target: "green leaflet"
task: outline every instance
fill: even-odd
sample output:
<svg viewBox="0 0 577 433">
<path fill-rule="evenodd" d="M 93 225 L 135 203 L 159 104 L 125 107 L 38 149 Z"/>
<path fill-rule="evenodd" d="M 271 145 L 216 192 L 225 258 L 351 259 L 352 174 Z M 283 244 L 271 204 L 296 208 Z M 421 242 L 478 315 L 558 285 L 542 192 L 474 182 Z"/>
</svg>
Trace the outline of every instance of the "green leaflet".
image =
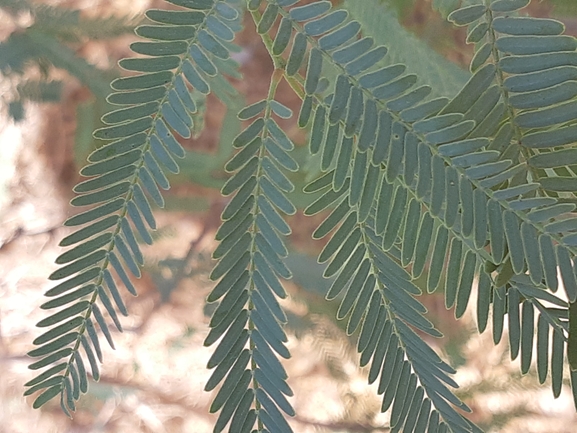
<svg viewBox="0 0 577 433">
<path fill-rule="evenodd" d="M 91 163 L 95 163 L 108 160 L 104 165 L 104 170 L 100 171 L 102 173 L 107 172 L 108 165 L 114 165 L 114 158 L 113 158 L 141 147 L 146 143 L 146 133 L 140 133 L 135 135 L 117 140 L 107 144 L 96 150 L 93 153 L 89 155 L 88 159 Z M 86 167 L 80 171 L 84 176 L 84 170 L 88 168 Z"/>
<path fill-rule="evenodd" d="M 567 354 L 570 366 L 572 371 L 577 370 L 577 349 L 576 345 L 577 331 L 577 304 L 574 302 L 569 305 L 569 334 L 568 341 Z"/>
<path fill-rule="evenodd" d="M 528 17 L 498 17 L 493 20 L 492 25 L 494 29 L 501 33 L 512 35 L 537 35 L 541 36 L 550 35 L 560 35 L 564 30 L 564 24 L 556 20 Z"/>
<path fill-rule="evenodd" d="M 406 204 L 407 196 L 406 190 L 402 188 L 398 188 L 393 202 L 391 211 L 389 215 L 388 221 L 384 231 L 383 243 L 382 245 L 383 249 L 388 250 L 392 247 L 393 243 L 396 241 L 397 235 L 403 219 L 404 209 Z"/>
<path fill-rule="evenodd" d="M 544 222 L 548 220 L 559 216 L 560 215 L 573 211 L 575 209 L 575 205 L 571 203 L 562 203 L 530 211 L 527 215 L 530 220 L 534 222 Z"/>
<path fill-rule="evenodd" d="M 387 170 L 386 174 L 389 182 L 392 182 L 399 173 L 402 165 L 403 153 L 403 146 L 405 145 L 405 141 L 407 130 L 401 123 L 395 122 L 392 127 L 392 133 L 389 145 L 389 149 L 388 156 L 386 161 L 387 165 Z M 408 143 L 413 140 L 407 140 L 407 146 L 411 146 Z"/>
<path fill-rule="evenodd" d="M 50 368 L 33 379 L 27 382 L 26 382 L 25 386 L 32 386 L 45 384 L 47 383 L 46 379 L 61 371 L 61 370 L 65 368 L 66 364 L 62 363 Z M 24 395 L 28 395 L 32 393 L 27 391 Z M 40 387 L 36 389 L 41 389 L 45 388 L 45 386 Z"/>
<path fill-rule="evenodd" d="M 502 213 L 502 210 L 497 202 L 490 200 L 487 204 L 487 213 L 489 237 L 491 248 L 491 254 L 495 263 L 500 263 L 503 261 L 505 252 L 505 238 Z"/>
<path fill-rule="evenodd" d="M 491 44 L 487 43 L 476 50 L 470 65 L 470 71 L 474 73 L 478 71 L 489 58 L 492 52 L 492 48 Z"/>
<path fill-rule="evenodd" d="M 417 135 L 412 133 L 405 134 L 403 161 L 404 165 L 403 175 L 405 182 L 409 185 L 413 183 L 414 179 L 418 172 L 418 151 L 419 141 Z"/>
<path fill-rule="evenodd" d="M 510 202 L 510 207 L 514 210 L 526 210 L 536 208 L 542 206 L 547 206 L 555 204 L 555 199 L 548 197 L 537 197 L 535 198 L 531 198 L 515 200 Z"/>
<path fill-rule="evenodd" d="M 103 123 L 112 124 L 121 123 L 127 120 L 139 119 L 150 115 L 156 112 L 159 104 L 155 101 L 154 101 L 128 108 L 121 109 L 110 112 L 103 116 L 102 119 Z"/>
<path fill-rule="evenodd" d="M 291 9 L 289 14 L 292 19 L 296 21 L 305 21 L 313 19 L 319 16 L 324 14 L 331 9 L 331 3 L 327 1 L 320 1 L 314 3 L 302 6 L 296 7 Z"/>
<path fill-rule="evenodd" d="M 468 304 L 473 284 L 473 280 L 477 269 L 476 257 L 472 251 L 468 251 L 465 255 L 463 267 L 461 271 L 461 277 L 458 290 L 456 303 L 455 316 L 458 318 L 464 314 Z"/>
<path fill-rule="evenodd" d="M 79 230 L 63 239 L 62 240 L 59 245 L 62 246 L 69 246 L 88 238 L 114 225 L 118 221 L 118 217 L 114 215 L 105 218 L 91 225 Z"/>
<path fill-rule="evenodd" d="M 539 235 L 539 246 L 545 280 L 547 286 L 553 292 L 557 291 L 558 282 L 557 271 L 557 264 L 555 258 L 555 253 L 551 236 L 546 235 Z"/>
<path fill-rule="evenodd" d="M 560 66 L 558 67 L 543 71 L 531 72 L 526 74 L 516 75 L 507 78 L 504 82 L 505 86 L 512 92 L 530 92 L 548 88 L 555 85 L 577 78 L 577 69 L 573 66 Z"/>
<path fill-rule="evenodd" d="M 65 278 L 90 267 L 96 264 L 104 259 L 106 255 L 106 250 L 100 249 L 59 269 L 53 272 L 48 278 L 52 280 L 57 280 Z"/>
<path fill-rule="evenodd" d="M 428 147 L 420 146 L 418 152 L 418 167 L 419 177 L 416 190 L 417 197 L 422 198 L 426 195 L 430 188 L 431 187 L 429 179 L 433 178 L 432 177 L 431 170 L 431 163 L 432 157 L 431 152 Z"/>
<path fill-rule="evenodd" d="M 460 189 L 461 205 L 461 230 L 464 236 L 469 237 L 474 229 L 474 193 L 469 182 L 466 182 L 462 177 L 459 185 Z"/>
<path fill-rule="evenodd" d="M 434 156 L 432 160 L 432 179 L 431 196 L 430 211 L 431 215 L 435 216 L 439 215 L 445 196 L 445 188 L 446 184 L 445 177 L 445 166 L 443 161 L 441 158 Z"/>
<path fill-rule="evenodd" d="M 373 38 L 367 37 L 358 40 L 351 44 L 340 49 L 336 51 L 332 54 L 333 59 L 339 63 L 344 64 L 349 63 L 356 59 L 369 50 L 373 46 L 374 42 Z"/>
<path fill-rule="evenodd" d="M 194 10 L 208 10 L 212 8 L 214 4 L 213 0 L 170 0 L 169 2 L 178 6 L 182 6 L 182 7 Z"/>
<path fill-rule="evenodd" d="M 298 124 L 300 128 L 305 128 L 309 124 L 313 109 L 313 97 L 309 95 L 304 100 L 299 113 Z"/>
<path fill-rule="evenodd" d="M 279 102 L 274 100 L 270 101 L 271 108 L 276 115 L 284 119 L 288 119 L 292 117 L 292 110 L 291 110 L 287 107 Z M 270 123 L 274 124 L 273 122 Z"/>
<path fill-rule="evenodd" d="M 547 53 L 523 56 L 510 56 L 502 57 L 499 62 L 499 65 L 505 72 L 515 74 L 521 74 L 542 71 L 562 66 L 577 66 L 577 53 L 573 52 L 559 52 L 557 53 Z"/>
<path fill-rule="evenodd" d="M 407 382 L 403 382 L 399 388 L 396 394 L 394 402 L 392 406 L 391 415 L 391 425 L 395 427 L 398 423 L 403 421 L 405 414 L 403 409 L 405 400 L 411 401 L 413 393 L 416 391 L 416 386 L 417 378 L 415 374 L 410 374 Z"/>
<path fill-rule="evenodd" d="M 208 94 L 210 91 L 210 87 L 205 79 L 194 65 L 190 61 L 185 61 L 182 66 L 183 73 L 187 80 L 195 89 L 204 94 Z"/>
<path fill-rule="evenodd" d="M 290 20 L 283 17 L 280 24 L 279 28 L 275 37 L 273 46 L 272 50 L 275 55 L 278 55 L 282 54 L 288 45 L 289 42 L 292 35 L 292 25 Z"/>
<path fill-rule="evenodd" d="M 485 194 L 481 190 L 477 189 L 474 191 L 473 204 L 473 210 L 475 214 L 474 222 L 475 226 L 473 231 L 475 247 L 480 250 L 485 247 L 487 236 L 487 200 Z"/>
<path fill-rule="evenodd" d="M 196 31 L 196 27 L 184 25 L 174 25 L 172 26 L 140 26 L 135 29 L 136 34 L 144 38 L 161 41 L 183 41 L 194 37 Z"/>
<path fill-rule="evenodd" d="M 450 253 L 448 261 L 447 276 L 445 282 L 445 305 L 447 309 L 452 308 L 455 302 L 456 298 L 459 280 L 459 273 L 461 268 L 462 252 L 462 243 L 457 239 L 452 239 L 450 247 Z"/>
<path fill-rule="evenodd" d="M 307 44 L 306 36 L 301 33 L 297 33 L 293 45 L 289 58 L 286 69 L 286 73 L 289 75 L 293 75 L 297 73 L 300 68 L 305 55 Z"/>
<path fill-rule="evenodd" d="M 374 72 L 367 73 L 359 78 L 359 82 L 361 86 L 368 89 L 372 89 L 390 82 L 401 75 L 406 69 L 405 65 L 398 64 L 396 65 L 388 66 L 380 69 Z"/>
<path fill-rule="evenodd" d="M 413 74 L 410 74 L 388 84 L 386 84 L 375 89 L 373 92 L 374 97 L 378 99 L 385 100 L 391 99 L 396 97 L 402 94 L 414 85 L 417 81 L 417 76 Z"/>
<path fill-rule="evenodd" d="M 477 314 L 478 328 L 481 333 L 485 331 L 488 321 L 490 305 L 491 285 L 491 281 L 489 276 L 485 272 L 481 272 L 479 280 L 478 290 L 477 307 Z"/>
<path fill-rule="evenodd" d="M 555 330 L 553 333 L 553 338 L 551 356 L 551 373 L 552 387 L 554 396 L 560 395 L 562 383 L 563 371 L 563 364 L 565 344 L 564 343 L 564 338 L 561 332 Z"/>
<path fill-rule="evenodd" d="M 577 47 L 577 41 L 573 38 L 569 36 L 526 36 L 522 37 L 516 36 L 508 36 L 497 39 L 496 45 L 499 50 L 514 55 L 527 55 L 552 52 L 574 51 Z"/>
<path fill-rule="evenodd" d="M 343 10 L 335 10 L 324 16 L 323 17 L 307 23 L 304 26 L 304 32 L 310 36 L 319 36 L 332 30 L 338 26 L 343 23 L 348 16 L 347 12 Z"/>
<path fill-rule="evenodd" d="M 522 145 L 533 148 L 543 148 L 559 146 L 571 143 L 575 141 L 575 132 L 577 132 L 577 126 L 564 126 L 556 129 L 528 134 L 523 138 Z M 551 158 L 544 155 L 543 158 L 547 159 Z"/>
<path fill-rule="evenodd" d="M 40 321 L 37 325 L 39 327 L 44 327 L 51 326 L 72 316 L 80 313 L 86 310 L 89 306 L 89 301 L 81 301 L 70 307 L 68 307 Z"/>
<path fill-rule="evenodd" d="M 367 313 L 358 342 L 357 349 L 361 356 L 360 365 L 364 366 L 376 348 L 376 340 L 380 334 L 381 330 L 386 324 L 385 317 L 386 311 L 382 306 L 380 302 L 380 297 L 378 292 L 373 292 Z M 397 343 L 390 341 L 389 345 Z"/>
<path fill-rule="evenodd" d="M 487 8 L 483 5 L 471 5 L 451 12 L 447 18 L 454 23 L 459 26 L 463 26 L 471 23 L 477 20 L 485 14 Z"/>
<path fill-rule="evenodd" d="M 258 9 L 260 5 L 262 0 L 249 0 L 248 6 L 248 10 L 253 11 Z"/>
<path fill-rule="evenodd" d="M 206 18 L 206 25 L 208 30 L 213 34 L 223 41 L 232 42 L 234 39 L 235 33 L 228 24 L 224 22 L 226 20 L 224 16 L 221 18 L 211 15 Z"/>
<path fill-rule="evenodd" d="M 357 75 L 367 70 L 378 63 L 387 53 L 388 50 L 384 47 L 380 46 L 373 49 L 364 54 L 357 59 L 351 62 L 346 66 L 346 70 L 348 74 L 353 75 Z"/>
<path fill-rule="evenodd" d="M 120 78 L 115 80 L 111 83 L 111 87 L 116 90 L 132 90 L 147 89 L 168 84 L 173 79 L 173 73 L 169 71 L 163 71 L 159 72 L 150 73 L 124 78 Z"/>
<path fill-rule="evenodd" d="M 397 335 L 392 333 L 392 329 L 391 322 L 387 320 L 381 320 L 381 323 L 384 322 L 384 327 L 377 327 L 380 329 L 374 329 L 370 343 L 369 350 L 365 350 L 362 354 L 361 365 L 367 365 L 369 358 L 369 356 L 374 354 L 368 380 L 370 384 L 375 381 L 378 377 L 382 364 L 385 359 L 386 353 L 389 346 L 396 355 L 397 341 Z M 374 335 L 376 335 L 376 341 L 372 340 Z M 381 319 L 385 319 L 383 315 Z"/>
<path fill-rule="evenodd" d="M 426 134 L 425 138 L 429 143 L 434 144 L 442 144 L 458 140 L 465 137 L 475 126 L 475 122 L 471 120 L 467 120 L 458 124 Z"/>
<path fill-rule="evenodd" d="M 431 87 L 427 86 L 421 86 L 408 93 L 394 100 L 387 103 L 387 106 L 390 110 L 398 112 L 405 110 L 417 104 L 423 100 L 429 95 L 431 91 Z"/>
<path fill-rule="evenodd" d="M 165 10 L 151 9 L 146 12 L 146 16 L 152 20 L 159 23 L 175 25 L 195 25 L 200 24 L 205 16 L 202 12 L 192 11 L 188 12 L 180 11 L 171 11 Z M 134 59 L 123 59 L 126 60 L 136 60 Z"/>
<path fill-rule="evenodd" d="M 278 6 L 271 2 L 266 8 L 257 27 L 257 32 L 261 34 L 267 33 L 270 29 L 274 23 L 277 17 L 278 11 Z"/>
<path fill-rule="evenodd" d="M 507 238 L 511 260 L 515 273 L 520 273 L 523 271 L 525 259 L 523 253 L 523 245 L 519 226 L 513 213 L 509 211 L 505 211 L 503 214 L 503 218 L 505 233 Z"/>
<path fill-rule="evenodd" d="M 492 11 L 497 12 L 511 12 L 522 8 L 526 6 L 530 3 L 530 0 L 498 0 L 491 3 L 490 7 Z"/>
<path fill-rule="evenodd" d="M 519 311 L 520 294 L 518 290 L 513 287 L 507 292 L 508 304 L 507 308 L 508 316 L 509 336 L 510 352 L 512 360 L 516 359 L 518 355 L 520 347 L 520 339 L 521 327 Z"/>
<path fill-rule="evenodd" d="M 338 29 L 321 37 L 319 40 L 319 45 L 322 50 L 329 51 L 340 47 L 349 41 L 357 35 L 361 28 L 361 25 L 356 21 L 351 21 L 339 29 Z"/>
<path fill-rule="evenodd" d="M 542 187 L 548 190 L 564 192 L 564 191 L 571 192 L 575 191 L 577 188 L 577 179 L 569 177 L 553 177 L 549 178 L 544 178 L 539 180 Z"/>
<path fill-rule="evenodd" d="M 102 175 L 97 178 L 77 184 L 73 191 L 80 193 L 92 191 L 96 190 L 101 189 L 109 185 L 114 184 L 127 178 L 132 175 L 134 175 L 136 167 L 132 165 L 128 165 L 119 169 Z"/>
<path fill-rule="evenodd" d="M 447 254 L 448 232 L 444 227 L 440 226 L 437 230 L 435 241 L 433 245 L 433 251 L 430 263 L 431 265 L 432 272 L 430 272 L 427 281 L 427 289 L 429 293 L 434 292 L 439 286 L 443 263 Z"/>
<path fill-rule="evenodd" d="M 544 319 L 543 315 L 540 315 L 538 320 L 537 329 L 537 368 L 539 380 L 541 384 L 546 380 L 548 369 L 548 359 L 549 337 L 549 326 Z"/>
<path fill-rule="evenodd" d="M 389 152 L 389 146 L 392 134 L 393 120 L 391 115 L 385 112 L 381 112 L 378 121 L 377 138 L 374 147 L 372 163 L 376 165 L 384 161 Z M 396 128 L 399 128 L 398 123 Z"/>
<path fill-rule="evenodd" d="M 404 110 L 400 114 L 401 119 L 407 122 L 416 122 L 417 120 L 421 120 L 436 114 L 447 104 L 448 98 L 441 97 L 443 98 L 437 98 L 408 109 Z"/>
<path fill-rule="evenodd" d="M 469 178 L 474 179 L 481 179 L 486 178 L 490 176 L 494 176 L 502 172 L 506 169 L 510 167 L 512 161 L 508 160 L 493 162 L 482 164 L 475 166 L 467 168 L 465 172 Z"/>
<path fill-rule="evenodd" d="M 135 42 L 130 45 L 131 50 L 140 54 L 158 57 L 158 56 L 177 55 L 185 53 L 187 49 L 187 44 L 183 41 L 176 41 L 172 42 Z"/>
<path fill-rule="evenodd" d="M 229 51 L 219 40 L 203 29 L 197 34 L 197 38 L 199 43 L 204 49 L 212 54 L 217 58 L 225 60 L 229 58 Z"/>
<path fill-rule="evenodd" d="M 436 116 L 431 118 L 418 121 L 413 124 L 413 129 L 418 133 L 428 133 L 436 131 L 450 126 L 455 124 L 463 119 L 463 115 L 459 113 L 445 114 L 447 115 Z"/>
<path fill-rule="evenodd" d="M 465 113 L 470 107 L 481 95 L 489 86 L 492 81 L 493 81 L 496 69 L 493 64 L 488 64 L 477 70 L 453 100 L 441 110 L 440 114 L 457 113 Z"/>
<path fill-rule="evenodd" d="M 62 254 L 54 261 L 58 264 L 64 264 L 72 261 L 82 257 L 88 254 L 93 252 L 99 248 L 104 246 L 109 243 L 112 237 L 112 233 L 104 233 L 70 250 Z"/>
<path fill-rule="evenodd" d="M 486 22 L 479 22 L 476 26 L 471 29 L 468 33 L 466 41 L 468 43 L 479 43 L 483 39 L 487 32 L 489 28 L 489 24 Z"/>
<path fill-rule="evenodd" d="M 215 77 L 218 71 L 215 65 L 211 59 L 207 55 L 207 54 L 196 45 L 192 45 L 189 49 L 189 52 L 192 58 L 192 59 L 199 68 L 210 77 Z"/>
<path fill-rule="evenodd" d="M 344 117 L 344 114 L 348 104 L 351 88 L 351 84 L 346 75 L 339 75 L 336 82 L 334 95 L 333 96 L 329 113 L 329 120 L 331 124 L 334 124 Z"/>
<path fill-rule="evenodd" d="M 497 105 L 501 99 L 501 91 L 499 86 L 496 85 L 489 87 L 469 109 L 465 113 L 464 118 L 472 120 L 478 125 L 487 120 L 489 114 Z"/>
<path fill-rule="evenodd" d="M 569 100 L 576 96 L 577 96 L 577 85 L 573 82 L 564 82 L 558 85 L 557 85 L 552 88 L 514 95 L 512 95 L 510 101 L 513 106 L 520 109 L 537 108 L 545 107 Z"/>
<path fill-rule="evenodd" d="M 38 397 L 36 399 L 33 404 L 33 406 L 36 410 L 42 406 L 61 392 L 61 385 L 56 385 L 58 386 L 53 386 L 49 388 L 45 391 Z"/>
<path fill-rule="evenodd" d="M 357 88 L 352 88 L 349 103 L 347 117 L 346 116 L 345 136 L 350 137 L 356 133 L 360 125 L 363 114 L 364 103 L 362 91 Z"/>
<path fill-rule="evenodd" d="M 538 188 L 540 184 L 534 183 L 527 183 L 529 184 L 521 185 L 497 191 L 494 193 L 494 197 L 500 200 L 513 198 L 530 192 Z"/>
<path fill-rule="evenodd" d="M 143 118 L 127 122 L 120 125 L 106 127 L 96 130 L 93 134 L 95 138 L 104 139 L 108 140 L 125 137 L 145 131 L 152 126 L 152 117 L 145 117 Z"/>
<path fill-rule="evenodd" d="M 462 156 L 456 157 L 452 159 L 452 163 L 457 167 L 469 167 L 482 164 L 496 161 L 500 155 L 498 151 L 487 150 L 489 151 L 481 151 L 479 152 L 466 154 Z"/>
</svg>

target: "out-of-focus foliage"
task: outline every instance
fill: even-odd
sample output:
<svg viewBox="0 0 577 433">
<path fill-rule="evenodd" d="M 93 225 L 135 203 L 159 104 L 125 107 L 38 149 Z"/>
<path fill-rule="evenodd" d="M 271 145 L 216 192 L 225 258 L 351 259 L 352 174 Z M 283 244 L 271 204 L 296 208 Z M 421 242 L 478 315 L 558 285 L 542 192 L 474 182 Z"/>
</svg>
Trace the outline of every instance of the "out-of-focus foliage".
<svg viewBox="0 0 577 433">
<path fill-rule="evenodd" d="M 388 54 L 384 60 L 383 64 L 405 64 L 408 72 L 416 74 L 419 78 L 418 84 L 431 86 L 433 96 L 453 97 L 466 82 L 470 78 L 470 74 L 431 49 L 428 45 L 402 26 L 388 5 L 378 0 L 365 0 L 361 1 L 345 0 L 343 6 L 349 11 L 352 16 L 362 24 L 365 34 L 374 38 L 377 43 L 388 45 Z M 392 39 L 396 40 L 394 44 L 389 44 Z M 381 10 L 381 13 L 375 13 L 375 10 Z"/>
<path fill-rule="evenodd" d="M 547 0 L 547 3 L 553 5 L 554 9 L 554 13 L 559 16 L 577 16 L 577 2 L 570 0 Z"/>
<path fill-rule="evenodd" d="M 38 102 L 55 102 L 60 100 L 63 85 L 61 81 L 53 79 L 51 68 L 63 69 L 76 78 L 103 102 L 108 94 L 110 81 L 117 76 L 117 72 L 98 69 L 76 53 L 75 47 L 88 41 L 114 38 L 132 32 L 136 24 L 135 19 L 113 17 L 103 18 L 94 18 L 84 17 L 80 11 L 32 3 L 25 0 L 1 0 L 0 9 L 10 20 L 3 25 L 11 25 L 14 29 L 8 38 L 0 43 L 0 73 L 15 85 L 11 94 L 3 94 L 2 98 L 9 107 L 10 115 L 17 121 L 24 116 L 24 102 L 28 100 Z M 101 115 L 109 108 L 103 105 L 100 109 Z M 92 130 L 96 125 L 92 122 L 87 125 Z M 24 26 L 19 26 L 22 21 L 28 23 Z"/>
</svg>

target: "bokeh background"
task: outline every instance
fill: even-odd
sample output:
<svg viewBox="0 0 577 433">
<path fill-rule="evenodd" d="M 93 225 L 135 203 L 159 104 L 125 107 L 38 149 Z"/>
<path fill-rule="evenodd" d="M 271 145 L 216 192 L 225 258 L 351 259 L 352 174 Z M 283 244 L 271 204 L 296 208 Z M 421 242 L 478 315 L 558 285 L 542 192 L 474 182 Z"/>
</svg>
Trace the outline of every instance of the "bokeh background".
<svg viewBox="0 0 577 433">
<path fill-rule="evenodd" d="M 55 269 L 54 260 L 61 252 L 58 242 L 70 232 L 61 223 L 76 211 L 68 204 L 86 156 L 99 144 L 90 137 L 107 108 L 108 83 L 122 73 L 116 65 L 119 59 L 130 56 L 129 43 L 136 39 L 131 33 L 148 7 L 167 7 L 161 0 L 84 0 L 44 1 L 0 0 L 0 433 L 79 433 L 96 432 L 209 433 L 216 418 L 208 410 L 212 396 L 202 390 L 211 372 L 204 367 L 213 349 L 203 347 L 212 306 L 204 302 L 213 285 L 207 278 L 212 265 L 211 254 L 216 245 L 213 239 L 224 203 L 218 191 L 226 177 L 222 167 L 231 152 L 230 142 L 242 127 L 236 117 L 237 108 L 265 97 L 272 66 L 250 19 L 243 18 L 244 29 L 235 40 L 242 49 L 234 55 L 246 80 L 230 79 L 234 88 L 224 95 L 224 101 L 209 96 L 197 118 L 198 132 L 182 143 L 190 152 L 179 175 L 171 178 L 172 189 L 166 195 L 167 208 L 155 212 L 159 227 L 153 247 L 143 246 L 146 262 L 143 278 L 137 282 L 139 297 L 125 297 L 130 316 L 122 319 L 124 333 L 113 333 L 116 350 L 104 346 L 102 377 L 80 400 L 74 419 L 68 419 L 56 404 L 46 404 L 40 411 L 30 408 L 34 397 L 22 398 L 23 384 L 33 376 L 26 353 L 32 349 L 31 341 L 41 333 L 33 325 L 43 318 L 43 293 L 51 287 L 47 277 Z M 288 329 L 291 358 L 285 364 L 295 396 L 290 399 L 298 415 L 290 422 L 296 432 L 387 432 L 387 414 L 379 414 L 380 400 L 375 387 L 367 385 L 367 371 L 359 368 L 354 339 L 343 332 L 344 324 L 334 319 L 338 304 L 323 301 L 328 284 L 314 258 L 322 246 L 309 236 L 321 219 L 296 214 L 290 222 L 292 229 L 289 264 L 296 278 L 286 284 L 290 297 L 282 303 L 289 315 Z M 432 320 L 446 337 L 428 342 L 459 371 L 455 379 L 462 387 L 456 392 L 474 411 L 470 418 L 489 432 L 569 433 L 577 431 L 577 416 L 569 386 L 565 384 L 560 397 L 554 400 L 549 385 L 539 386 L 535 371 L 521 377 L 518 362 L 511 362 L 505 338 L 495 347 L 489 332 L 477 335 L 473 303 L 464 318 L 456 323 L 452 311 L 445 311 L 442 294 L 429 294 L 423 299 Z M 458 66 L 466 70 L 473 48 L 465 44 L 465 30 L 453 28 L 433 6 L 452 3 L 447 0 L 391 0 L 378 3 L 384 13 L 395 13 L 404 28 Z M 534 1 L 528 11 L 534 16 L 558 18 L 565 23 L 568 34 L 577 35 L 577 0 Z M 307 135 L 288 120 L 282 125 L 298 146 L 304 146 Z M 280 86 L 278 100 L 295 110 L 299 102 L 287 86 Z M 40 46 L 26 36 L 31 26 L 49 35 Z M 302 207 L 308 199 L 302 194 L 294 198 Z"/>
</svg>

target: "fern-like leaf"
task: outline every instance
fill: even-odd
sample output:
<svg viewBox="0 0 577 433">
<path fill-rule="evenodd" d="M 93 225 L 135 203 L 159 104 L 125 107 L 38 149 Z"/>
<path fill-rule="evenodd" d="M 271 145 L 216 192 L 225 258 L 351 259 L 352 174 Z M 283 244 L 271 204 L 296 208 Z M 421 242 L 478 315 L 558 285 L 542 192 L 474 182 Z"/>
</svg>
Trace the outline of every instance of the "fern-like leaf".
<svg viewBox="0 0 577 433">
<path fill-rule="evenodd" d="M 146 242 L 152 242 L 150 231 L 156 228 L 150 200 L 160 207 L 165 203 L 159 189 L 169 189 L 166 172 L 179 172 L 176 160 L 187 155 L 172 131 L 189 138 L 193 127 L 192 114 L 197 110 L 188 86 L 181 76 L 182 72 L 192 86 L 199 86 L 208 93 L 211 80 L 207 74 L 231 70 L 228 47 L 232 48 L 229 34 L 222 40 L 209 23 L 216 19 L 222 24 L 236 21 L 240 13 L 228 2 L 196 0 L 189 2 L 173 2 L 186 8 L 170 12 L 150 10 L 147 15 L 159 25 L 139 26 L 136 33 L 150 40 L 146 42 L 134 42 L 132 50 L 150 57 L 123 60 L 120 65 L 141 74 L 116 80 L 110 85 L 117 91 L 108 97 L 109 103 L 122 107 L 105 115 L 102 121 L 110 126 L 95 131 L 94 136 L 111 142 L 92 153 L 89 158 L 90 164 L 82 169 L 81 174 L 89 178 L 76 186 L 75 191 L 80 194 L 71 201 L 73 206 L 90 206 L 90 209 L 68 219 L 65 224 L 72 227 L 82 227 L 64 239 L 61 244 L 72 248 L 58 257 L 56 262 L 63 265 L 50 276 L 51 280 L 64 280 L 46 293 L 52 300 L 43 305 L 45 309 L 60 309 L 38 323 L 38 327 L 51 328 L 34 341 L 39 347 L 30 352 L 30 356 L 42 358 L 29 366 L 35 370 L 61 362 L 28 382 L 29 393 L 45 389 L 33 404 L 37 408 L 59 394 L 62 408 L 68 414 L 75 409 L 75 402 L 87 388 L 87 373 L 80 350 L 81 345 L 91 367 L 93 379 L 98 380 L 99 375 L 97 359 L 103 361 L 96 323 L 110 345 L 114 347 L 108 323 L 111 319 L 118 330 L 123 331 L 117 313 L 127 314 L 118 283 L 122 282 L 131 294 L 137 295 L 129 274 L 139 278 L 143 257 L 136 239 L 137 234 Z"/>
<path fill-rule="evenodd" d="M 427 92 L 411 91 L 416 81 L 411 74 L 388 76 L 389 67 L 378 69 L 375 49 L 371 38 L 330 43 L 331 32 L 338 33 L 342 22 L 316 29 L 324 23 L 332 22 L 329 13 L 304 24 L 293 20 L 293 28 L 322 53 L 328 64 L 338 69 L 333 93 L 326 99 L 318 98 L 311 136 L 311 152 L 321 152 L 321 171 L 334 168 L 333 189 L 322 196 L 309 209 L 310 214 L 325 208 L 344 195 L 353 209 L 370 209 L 371 205 L 362 205 L 363 191 L 369 191 L 367 201 L 373 201 L 375 176 L 369 167 L 380 166 L 384 178 L 375 215 L 375 233 L 382 238 L 382 248 L 389 253 L 399 238 L 399 231 L 414 199 L 427 209 L 438 225 L 432 251 L 407 247 L 404 263 L 420 274 L 425 263 L 430 262 L 427 288 L 433 292 L 444 282 L 446 307 L 456 306 L 456 316 L 462 315 L 468 302 L 474 277 L 481 263 L 494 263 L 499 285 L 507 284 L 511 277 L 527 272 L 534 284 L 548 286 L 554 291 L 557 286 L 556 257 L 550 257 L 554 247 L 571 249 L 571 239 L 547 234 L 540 222 L 561 216 L 572 210 L 572 206 L 557 205 L 554 198 L 525 199 L 517 197 L 535 191 L 534 177 L 526 175 L 527 190 L 520 189 L 520 177 L 528 171 L 527 161 L 511 148 L 512 128 L 507 122 L 499 131 L 496 126 L 500 119 L 510 117 L 508 96 L 491 84 L 503 78 L 496 64 L 474 60 L 478 66 L 473 76 L 460 92 L 446 105 L 443 100 L 423 102 Z M 321 260 L 337 252 L 335 270 L 344 265 L 343 261 L 350 257 L 350 267 L 339 282 L 343 285 L 355 274 L 352 270 L 361 263 L 366 251 L 357 248 L 359 238 L 354 230 L 354 218 L 347 218 L 321 254 Z M 571 39 L 561 38 L 531 46 L 531 38 L 520 41 L 492 41 L 501 49 L 512 49 L 523 55 L 532 54 L 532 50 L 574 50 Z M 503 2 L 490 7 L 473 6 L 454 12 L 450 17 L 460 24 L 478 25 L 478 21 L 503 8 L 513 8 L 514 2 L 507 6 Z M 359 125 L 370 124 L 365 128 L 351 128 L 351 113 L 358 113 L 356 98 L 359 91 L 369 117 L 360 116 Z M 571 119 L 569 104 L 561 115 L 559 110 L 545 113 L 554 125 Z M 545 186 L 566 191 L 571 189 L 571 181 L 560 178 Z M 291 52 L 286 68 L 297 72 L 305 56 L 297 58 Z M 350 135 L 357 136 L 363 147 L 351 150 Z M 446 412 L 444 422 L 456 427 L 464 428 Z M 323 50 L 320 41 L 310 37 L 326 33 L 321 39 L 331 50 Z M 479 34 L 493 35 L 491 26 L 487 25 Z M 503 278 L 511 260 L 513 267 L 508 279 Z M 515 334 L 511 340 L 513 349 L 519 346 L 519 340 Z M 537 206 L 552 206 L 536 214 L 532 213 Z M 516 295 L 515 288 L 503 292 L 503 296 Z M 489 253 L 485 248 L 488 242 L 497 247 Z M 378 126 L 374 127 L 374 108 L 376 103 Z M 453 272 L 443 270 L 445 261 Z M 364 306 L 368 309 L 368 299 L 363 297 Z M 362 284 L 355 288 L 363 294 Z M 517 320 L 511 309 L 513 324 Z M 408 251 L 416 251 L 413 258 Z M 401 309 L 407 315 L 410 310 Z"/>
</svg>

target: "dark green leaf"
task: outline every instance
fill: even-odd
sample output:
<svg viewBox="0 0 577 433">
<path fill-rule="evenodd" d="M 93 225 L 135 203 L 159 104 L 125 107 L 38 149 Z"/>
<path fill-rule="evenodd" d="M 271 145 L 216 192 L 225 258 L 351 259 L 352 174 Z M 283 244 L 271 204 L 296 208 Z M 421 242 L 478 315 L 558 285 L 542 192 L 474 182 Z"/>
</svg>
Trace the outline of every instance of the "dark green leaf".
<svg viewBox="0 0 577 433">
<path fill-rule="evenodd" d="M 297 33 L 294 39 L 293 44 L 289 58 L 287 63 L 286 70 L 287 75 L 291 76 L 296 74 L 300 68 L 302 64 L 306 50 L 307 46 L 307 41 L 306 36 L 302 33 Z"/>
<path fill-rule="evenodd" d="M 335 10 L 316 20 L 309 22 L 304 25 L 304 32 L 310 36 L 319 36 L 334 29 L 339 26 L 345 21 L 348 16 L 348 12 L 344 10 Z"/>
<path fill-rule="evenodd" d="M 463 26 L 471 23 L 477 20 L 483 16 L 487 10 L 486 6 L 482 5 L 472 5 L 458 9 L 449 14 L 448 19 L 454 23 L 459 26 Z"/>
<path fill-rule="evenodd" d="M 261 34 L 267 33 L 270 29 L 276 20 L 278 13 L 278 5 L 270 2 L 262 15 L 257 27 L 257 32 Z"/>
<path fill-rule="evenodd" d="M 61 384 L 50 387 L 40 395 L 40 396 L 36 398 L 33 404 L 33 409 L 38 409 L 60 393 L 62 389 L 62 385 Z"/>
</svg>

